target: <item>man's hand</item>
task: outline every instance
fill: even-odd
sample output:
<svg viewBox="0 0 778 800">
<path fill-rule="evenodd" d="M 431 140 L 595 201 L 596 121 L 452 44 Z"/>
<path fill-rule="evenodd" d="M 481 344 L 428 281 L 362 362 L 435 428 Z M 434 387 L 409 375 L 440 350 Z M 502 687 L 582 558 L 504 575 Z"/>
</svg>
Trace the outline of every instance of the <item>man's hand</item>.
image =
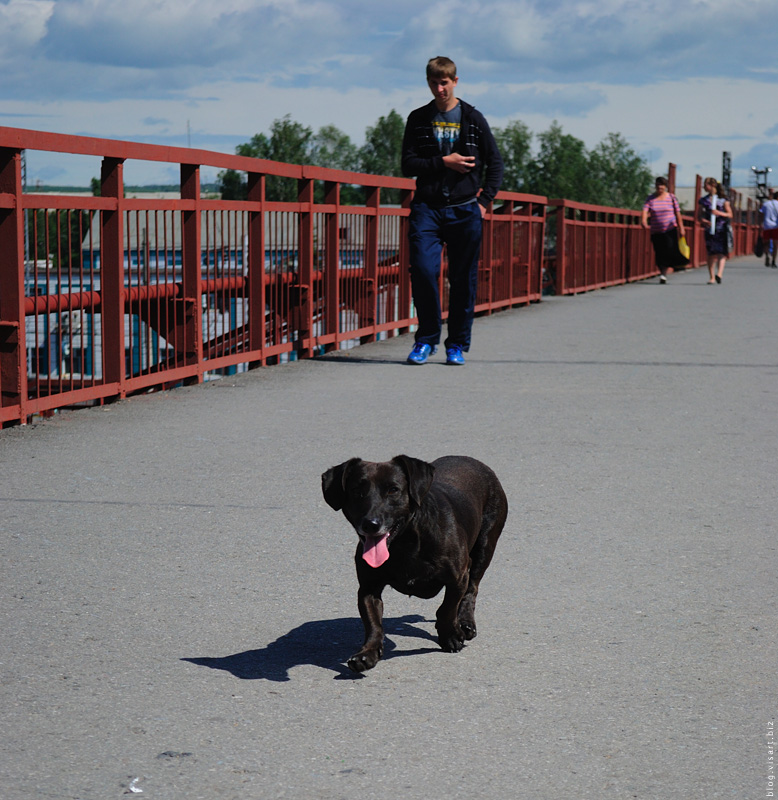
<svg viewBox="0 0 778 800">
<path fill-rule="evenodd" d="M 453 153 L 443 157 L 443 161 L 446 167 L 460 173 L 465 174 L 471 171 L 475 165 L 475 156 L 464 156 L 458 153 Z"/>
</svg>

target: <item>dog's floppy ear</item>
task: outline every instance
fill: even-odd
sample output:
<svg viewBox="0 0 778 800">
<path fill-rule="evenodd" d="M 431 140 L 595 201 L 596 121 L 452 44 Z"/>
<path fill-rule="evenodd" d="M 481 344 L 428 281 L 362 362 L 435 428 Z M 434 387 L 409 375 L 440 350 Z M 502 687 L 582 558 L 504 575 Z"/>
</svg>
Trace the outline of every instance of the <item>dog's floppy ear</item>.
<svg viewBox="0 0 778 800">
<path fill-rule="evenodd" d="M 407 477 L 409 496 L 416 506 L 420 506 L 424 498 L 430 489 L 434 473 L 434 466 L 427 462 L 404 455 L 400 455 L 393 458 L 392 461 L 403 469 Z"/>
<path fill-rule="evenodd" d="M 361 461 L 359 458 L 354 458 L 332 467 L 323 473 L 321 477 L 322 485 L 322 490 L 325 501 L 336 511 L 341 509 L 345 502 L 345 480 L 348 470 Z"/>
</svg>

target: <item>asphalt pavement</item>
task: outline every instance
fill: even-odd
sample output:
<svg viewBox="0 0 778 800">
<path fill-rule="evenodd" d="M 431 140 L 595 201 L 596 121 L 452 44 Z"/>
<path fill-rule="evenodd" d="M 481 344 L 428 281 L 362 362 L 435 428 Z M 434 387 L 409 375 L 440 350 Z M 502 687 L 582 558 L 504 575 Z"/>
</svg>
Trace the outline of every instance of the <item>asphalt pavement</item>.
<svg viewBox="0 0 778 800">
<path fill-rule="evenodd" d="M 412 343 L 407 335 L 324 357 L 56 416 L 28 426 L 0 430 L 0 576 L 0 797 L 104 800 L 133 794 L 150 800 L 276 798 L 419 800 L 489 798 L 493 800 L 763 798 L 776 791 L 772 738 L 778 705 L 776 477 L 778 430 L 778 272 L 749 257 L 729 263 L 722 285 L 707 286 L 705 270 L 563 298 L 478 319 L 465 367 L 446 367 L 440 354 L 421 368 L 403 363 Z M 402 453 L 429 460 L 445 454 L 468 454 L 489 463 L 505 486 L 511 513 L 483 583 L 476 613 L 479 634 L 459 655 L 440 652 L 434 637 L 435 601 L 385 593 L 386 658 L 364 676 L 351 675 L 344 662 L 361 644 L 353 560 L 356 536 L 320 495 L 320 473 L 352 456 L 381 461 Z"/>
</svg>

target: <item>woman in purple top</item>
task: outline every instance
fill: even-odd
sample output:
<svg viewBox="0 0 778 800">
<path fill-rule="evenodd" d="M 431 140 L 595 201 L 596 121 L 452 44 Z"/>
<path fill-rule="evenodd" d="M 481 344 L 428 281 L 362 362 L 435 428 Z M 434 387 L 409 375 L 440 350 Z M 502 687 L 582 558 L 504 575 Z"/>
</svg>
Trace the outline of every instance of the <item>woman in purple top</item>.
<svg viewBox="0 0 778 800">
<path fill-rule="evenodd" d="M 729 230 L 729 221 L 733 216 L 730 204 L 721 186 L 715 178 L 709 177 L 704 180 L 704 188 L 709 193 L 698 201 L 698 219 L 704 227 L 704 237 L 708 256 L 707 261 L 709 272 L 709 279 L 708 284 L 721 283 L 726 260 L 729 254 L 728 234 Z M 715 231 L 711 232 L 711 215 L 715 218 Z"/>
<path fill-rule="evenodd" d="M 660 283 L 667 283 L 666 275 L 669 268 L 689 263 L 680 254 L 678 248 L 678 236 L 685 236 L 685 231 L 678 201 L 675 195 L 670 193 L 667 179 L 661 176 L 655 180 L 656 192 L 648 197 L 643 207 L 642 222 L 643 227 L 650 230 L 652 243 L 655 253 L 656 265 L 660 272 Z"/>
</svg>

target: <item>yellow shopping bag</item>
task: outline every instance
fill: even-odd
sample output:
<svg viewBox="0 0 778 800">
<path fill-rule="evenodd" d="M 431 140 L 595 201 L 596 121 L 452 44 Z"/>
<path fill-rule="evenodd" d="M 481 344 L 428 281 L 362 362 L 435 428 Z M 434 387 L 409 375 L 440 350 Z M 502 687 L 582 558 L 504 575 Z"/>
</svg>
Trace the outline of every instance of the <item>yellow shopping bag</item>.
<svg viewBox="0 0 778 800">
<path fill-rule="evenodd" d="M 681 236 L 678 241 L 678 247 L 679 251 L 684 258 L 689 259 L 690 255 L 690 248 L 686 240 L 685 236 Z"/>
</svg>

